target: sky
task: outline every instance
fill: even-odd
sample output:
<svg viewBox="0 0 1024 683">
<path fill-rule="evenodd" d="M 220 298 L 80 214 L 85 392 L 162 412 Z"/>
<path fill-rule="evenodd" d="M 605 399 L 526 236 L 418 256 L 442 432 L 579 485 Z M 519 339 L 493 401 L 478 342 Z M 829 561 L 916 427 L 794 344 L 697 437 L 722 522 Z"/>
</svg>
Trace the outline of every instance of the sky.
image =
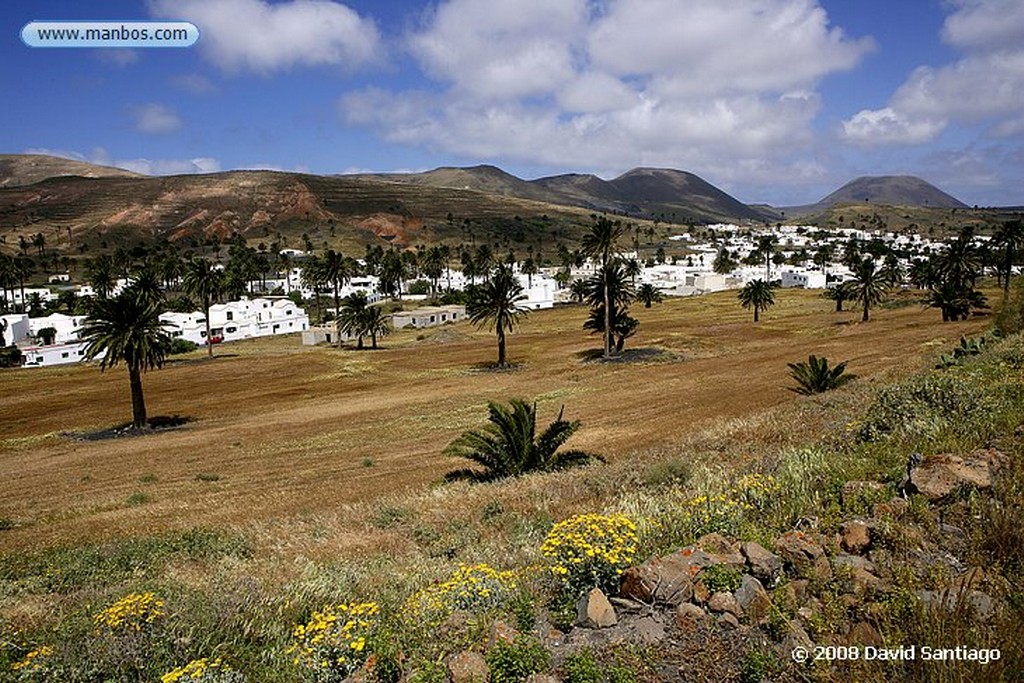
<svg viewBox="0 0 1024 683">
<path fill-rule="evenodd" d="M 260 168 L 318 173 L 403 172 L 491 163 L 525 179 L 578 171 L 611 179 L 639 165 L 689 170 L 747 203 L 790 205 L 814 202 L 858 175 L 912 174 L 926 179 L 970 205 L 1024 205 L 1024 0 L 331 0 L 6 0 L 0 4 L 0 153 L 46 153 L 157 175 Z M 32 20 L 189 21 L 200 29 L 199 41 L 187 48 L 32 48 L 23 43 L 20 31 Z"/>
</svg>

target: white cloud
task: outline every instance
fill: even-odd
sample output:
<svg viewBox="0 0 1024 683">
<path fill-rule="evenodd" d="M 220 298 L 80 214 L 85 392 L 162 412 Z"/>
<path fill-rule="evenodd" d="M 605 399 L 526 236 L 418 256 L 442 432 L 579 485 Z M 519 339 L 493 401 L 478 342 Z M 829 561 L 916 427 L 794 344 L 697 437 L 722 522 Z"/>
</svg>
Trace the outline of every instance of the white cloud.
<svg viewBox="0 0 1024 683">
<path fill-rule="evenodd" d="M 1016 136 L 1024 130 L 1024 22 L 1024 3 L 1014 0 L 957 0 L 954 12 L 945 20 L 942 37 L 950 44 L 965 51 L 957 61 L 943 66 L 920 66 L 911 73 L 905 83 L 896 90 L 885 109 L 861 111 L 843 124 L 845 137 L 856 144 L 923 143 L 933 140 L 950 124 L 986 124 L 992 136 Z"/>
<path fill-rule="evenodd" d="M 288 2 L 271 4 L 265 0 L 149 0 L 150 13 L 156 17 L 191 21 L 199 27 L 201 33 L 199 47 L 208 58 L 223 70 L 233 72 L 246 70 L 264 74 L 297 66 L 339 65 L 344 68 L 356 68 L 379 59 L 381 45 L 376 25 L 345 5 L 331 0 L 292 0 Z"/>
<path fill-rule="evenodd" d="M 45 148 L 29 148 L 22 152 L 26 154 L 40 154 L 66 158 L 93 164 L 124 169 L 146 175 L 171 175 L 218 172 L 222 170 L 220 162 L 213 157 L 196 157 L 188 159 L 163 159 L 133 158 L 119 159 L 114 157 L 102 147 L 95 147 L 87 155 L 77 151 Z"/>
<path fill-rule="evenodd" d="M 862 110 L 842 124 L 844 138 L 851 143 L 866 146 L 889 144 L 917 144 L 930 141 L 943 130 L 946 124 L 945 120 L 932 121 L 917 119 L 912 120 L 890 107 L 876 110 Z"/>
<path fill-rule="evenodd" d="M 174 111 L 166 106 L 154 103 L 129 106 L 128 111 L 134 121 L 134 126 L 137 131 L 148 134 L 161 135 L 175 132 L 181 128 L 183 124 L 181 117 Z"/>
<path fill-rule="evenodd" d="M 431 83 L 421 90 L 391 91 L 369 87 L 340 97 L 339 114 L 348 123 L 375 128 L 387 141 L 423 146 L 465 156 L 604 171 L 620 171 L 633 165 L 658 165 L 700 169 L 722 179 L 749 173 L 767 174 L 758 161 L 769 158 L 772 169 L 790 168 L 790 159 L 811 141 L 811 125 L 820 107 L 816 84 L 829 74 L 853 68 L 875 46 L 870 39 L 852 39 L 829 25 L 827 15 L 815 0 L 651 0 L 563 0 L 444 0 L 406 40 Z"/>
</svg>

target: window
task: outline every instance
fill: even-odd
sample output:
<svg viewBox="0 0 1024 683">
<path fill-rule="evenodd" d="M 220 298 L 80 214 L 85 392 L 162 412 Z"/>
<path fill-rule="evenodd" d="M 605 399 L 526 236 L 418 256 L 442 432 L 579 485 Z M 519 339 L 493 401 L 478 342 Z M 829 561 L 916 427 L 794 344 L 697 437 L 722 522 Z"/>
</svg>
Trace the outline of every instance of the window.
<svg viewBox="0 0 1024 683">
<path fill-rule="evenodd" d="M 61 358 L 64 359 L 69 358 L 69 352 L 62 352 Z"/>
<path fill-rule="evenodd" d="M 231 326 L 224 329 L 228 333 L 232 333 L 236 332 L 237 328 L 233 326 Z"/>
<path fill-rule="evenodd" d="M 229 321 L 233 321 L 233 312 L 228 311 L 226 315 L 226 320 Z"/>
</svg>

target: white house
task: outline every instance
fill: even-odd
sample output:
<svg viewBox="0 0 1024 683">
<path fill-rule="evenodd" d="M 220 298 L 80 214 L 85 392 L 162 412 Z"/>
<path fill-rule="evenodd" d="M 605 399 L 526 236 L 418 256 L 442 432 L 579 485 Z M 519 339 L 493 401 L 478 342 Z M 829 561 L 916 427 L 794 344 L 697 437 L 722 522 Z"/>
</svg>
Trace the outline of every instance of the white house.
<svg viewBox="0 0 1024 683">
<path fill-rule="evenodd" d="M 47 346 L 31 345 L 19 345 L 23 358 L 23 367 L 43 367 L 64 364 L 75 363 L 83 360 L 87 343 L 78 341 L 73 341 L 66 343 L 58 343 Z"/>
<path fill-rule="evenodd" d="M 827 287 L 826 280 L 826 273 L 819 270 L 801 270 L 787 269 L 782 271 L 781 277 L 782 288 L 789 288 L 823 289 Z"/>
<path fill-rule="evenodd" d="M 309 326 L 309 318 L 305 311 L 288 298 L 268 298 L 242 299 L 212 306 L 210 310 L 210 333 L 216 343 L 243 339 L 305 331 Z M 200 345 L 206 345 L 206 318 L 203 312 L 186 313 L 163 313 L 160 317 L 169 333 L 174 337 L 182 338 Z"/>
<path fill-rule="evenodd" d="M 397 312 L 392 314 L 392 324 L 395 329 L 402 329 L 407 327 L 422 328 L 456 322 L 466 319 L 465 306 L 457 305 L 448 305 L 433 307 L 422 307 L 406 311 Z"/>
</svg>

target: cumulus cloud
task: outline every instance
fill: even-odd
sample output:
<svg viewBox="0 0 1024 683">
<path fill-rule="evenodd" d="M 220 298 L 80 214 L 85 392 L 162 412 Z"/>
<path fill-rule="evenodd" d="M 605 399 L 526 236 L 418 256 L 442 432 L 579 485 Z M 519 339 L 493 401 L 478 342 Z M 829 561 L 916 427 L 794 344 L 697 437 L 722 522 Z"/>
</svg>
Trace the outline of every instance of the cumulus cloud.
<svg viewBox="0 0 1024 683">
<path fill-rule="evenodd" d="M 152 103 L 145 104 L 129 106 L 128 111 L 133 120 L 134 126 L 137 131 L 147 134 L 161 135 L 176 132 L 183 126 L 182 118 L 173 110 L 163 105 Z"/>
<path fill-rule="evenodd" d="M 934 121 L 917 119 L 911 119 L 890 107 L 876 110 L 863 110 L 842 123 L 844 136 L 850 143 L 866 145 L 891 144 L 912 144 L 928 142 L 936 136 L 947 125 L 945 120 Z"/>
<path fill-rule="evenodd" d="M 787 167 L 789 157 L 810 141 L 810 126 L 820 107 L 817 84 L 830 74 L 854 68 L 875 45 L 870 38 L 853 39 L 829 24 L 826 13 L 815 0 L 609 0 L 599 3 L 588 0 L 443 0 L 406 39 L 412 53 L 432 82 L 420 91 L 368 88 L 344 94 L 338 101 L 343 121 L 373 128 L 389 141 L 423 146 L 467 156 L 520 161 L 540 165 L 614 171 L 641 164 L 699 168 L 723 180 L 745 173 L 766 173 L 756 160 L 770 158 L 775 169 Z"/>
<path fill-rule="evenodd" d="M 914 70 L 882 109 L 861 111 L 843 124 L 844 136 L 851 142 L 864 145 L 896 143 L 912 144 L 925 143 L 935 139 L 950 124 L 987 124 L 989 134 L 996 136 L 1015 136 L 1024 130 L 1024 3 L 1014 0 L 958 0 L 943 26 L 942 35 L 946 42 L 964 52 L 954 63 L 941 66 L 921 66 Z"/>
<path fill-rule="evenodd" d="M 265 0 L 151 0 L 149 4 L 151 15 L 161 18 L 187 20 L 197 24 L 201 33 L 199 47 L 207 58 L 226 72 L 249 71 L 265 74 L 297 66 L 339 65 L 344 68 L 360 67 L 378 59 L 381 49 L 379 33 L 374 23 L 343 4 L 329 0 L 292 0 L 288 2 L 271 4 Z"/>
</svg>

